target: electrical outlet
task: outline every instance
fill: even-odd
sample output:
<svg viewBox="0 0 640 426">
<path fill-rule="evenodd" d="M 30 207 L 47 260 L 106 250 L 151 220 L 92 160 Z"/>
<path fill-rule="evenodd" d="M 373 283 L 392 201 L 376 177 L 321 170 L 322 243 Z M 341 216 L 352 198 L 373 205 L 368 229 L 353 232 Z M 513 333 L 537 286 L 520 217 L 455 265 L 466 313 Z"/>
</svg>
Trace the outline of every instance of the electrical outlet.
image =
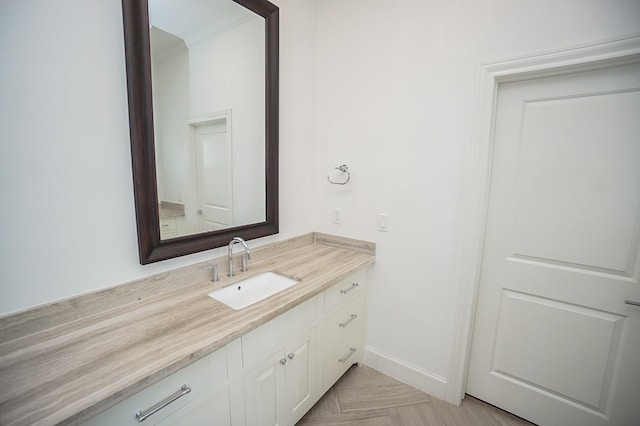
<svg viewBox="0 0 640 426">
<path fill-rule="evenodd" d="M 334 224 L 342 224 L 342 209 L 338 207 L 334 207 L 333 209 L 332 216 L 332 220 Z"/>
<path fill-rule="evenodd" d="M 383 232 L 389 232 L 390 222 L 390 215 L 388 214 L 380 213 L 378 219 L 378 231 Z"/>
</svg>

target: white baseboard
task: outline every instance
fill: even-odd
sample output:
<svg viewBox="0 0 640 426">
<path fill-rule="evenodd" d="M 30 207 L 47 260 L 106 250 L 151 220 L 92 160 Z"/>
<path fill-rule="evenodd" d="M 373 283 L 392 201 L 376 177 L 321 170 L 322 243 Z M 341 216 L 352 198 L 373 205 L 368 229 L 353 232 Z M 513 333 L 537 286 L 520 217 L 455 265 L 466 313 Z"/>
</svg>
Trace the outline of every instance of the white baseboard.
<svg viewBox="0 0 640 426">
<path fill-rule="evenodd" d="M 444 400 L 446 395 L 447 383 L 446 379 L 442 377 L 424 370 L 370 347 L 366 347 L 364 354 L 364 363 L 368 366 L 373 368 L 397 380 L 435 397 Z"/>
</svg>

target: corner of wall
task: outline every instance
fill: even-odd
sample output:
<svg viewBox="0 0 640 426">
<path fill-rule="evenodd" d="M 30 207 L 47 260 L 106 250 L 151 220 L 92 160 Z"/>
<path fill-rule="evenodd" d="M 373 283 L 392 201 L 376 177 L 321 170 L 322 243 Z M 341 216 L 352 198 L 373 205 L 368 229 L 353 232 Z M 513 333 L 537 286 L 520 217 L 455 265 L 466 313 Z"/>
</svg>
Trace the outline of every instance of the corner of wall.
<svg viewBox="0 0 640 426">
<path fill-rule="evenodd" d="M 392 356 L 368 346 L 365 348 L 364 359 L 366 365 L 390 376 L 421 391 L 440 399 L 444 400 L 447 393 L 447 383 L 446 379 L 435 374 L 405 362 Z"/>
</svg>

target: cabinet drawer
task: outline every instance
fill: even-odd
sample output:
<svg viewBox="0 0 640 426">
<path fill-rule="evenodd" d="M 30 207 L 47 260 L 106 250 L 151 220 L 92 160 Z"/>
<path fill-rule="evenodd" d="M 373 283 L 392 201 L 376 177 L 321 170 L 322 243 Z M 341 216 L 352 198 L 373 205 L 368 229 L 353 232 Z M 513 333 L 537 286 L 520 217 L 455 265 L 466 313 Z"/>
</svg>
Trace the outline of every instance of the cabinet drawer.
<svg viewBox="0 0 640 426">
<path fill-rule="evenodd" d="M 354 363 L 362 362 L 363 356 L 363 343 L 360 341 L 346 341 L 337 345 L 326 353 L 323 359 L 323 391 L 328 390 Z"/>
<path fill-rule="evenodd" d="M 178 236 L 176 222 L 175 218 L 164 218 L 160 220 L 160 227 L 161 239 L 173 238 Z"/>
<path fill-rule="evenodd" d="M 175 232 L 177 228 L 176 225 L 176 219 L 174 218 L 161 218 L 160 221 L 160 228 L 161 232 Z"/>
<path fill-rule="evenodd" d="M 324 291 L 325 299 L 325 313 L 342 303 L 348 300 L 363 291 L 366 283 L 366 269 L 361 269 L 361 270 L 340 281 L 334 286 Z"/>
<path fill-rule="evenodd" d="M 333 347 L 334 345 L 351 337 L 355 337 L 364 335 L 365 318 L 365 293 L 361 292 L 346 304 L 338 308 L 325 319 L 323 329 L 323 334 L 322 347 Z"/>
<path fill-rule="evenodd" d="M 231 426 L 231 417 L 229 400 L 230 396 L 228 387 L 219 387 L 221 388 L 211 390 L 200 396 L 190 403 L 175 412 L 160 422 L 158 426 L 227 426 Z"/>
<path fill-rule="evenodd" d="M 191 390 L 148 417 L 144 421 L 143 425 L 154 425 L 160 422 L 205 394 L 213 387 L 222 385 L 227 387 L 227 370 L 226 349 L 223 348 L 189 365 L 110 408 L 82 424 L 95 426 L 100 425 L 108 426 L 119 425 L 141 425 L 136 416 L 136 411 L 145 411 L 172 395 L 178 394 L 183 385 L 187 385 Z"/>
<path fill-rule="evenodd" d="M 259 359 L 266 353 L 272 349 L 280 342 L 302 330 L 316 319 L 316 302 L 318 295 L 279 316 L 241 337 L 242 345 L 243 366 L 247 367 Z"/>
</svg>

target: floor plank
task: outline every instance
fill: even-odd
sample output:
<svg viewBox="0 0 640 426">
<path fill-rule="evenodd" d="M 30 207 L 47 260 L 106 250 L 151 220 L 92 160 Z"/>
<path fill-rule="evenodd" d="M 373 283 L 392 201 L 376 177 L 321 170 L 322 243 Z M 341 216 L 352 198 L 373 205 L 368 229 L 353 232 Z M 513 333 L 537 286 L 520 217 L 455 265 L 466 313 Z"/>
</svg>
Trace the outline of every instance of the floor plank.
<svg viewBox="0 0 640 426">
<path fill-rule="evenodd" d="M 342 377 L 297 424 L 297 426 L 402 426 L 466 426 L 470 425 L 495 426 L 532 426 L 529 422 L 472 397 L 468 395 L 459 407 L 445 402 L 415 389 L 365 365 L 354 365 Z"/>
<path fill-rule="evenodd" d="M 387 410 L 369 410 L 358 412 L 335 414 L 323 416 L 306 416 L 296 425 L 312 426 L 387 426 L 395 426 L 396 424 Z"/>
<path fill-rule="evenodd" d="M 389 409 L 395 425 L 412 426 L 421 426 L 425 425 L 442 426 L 446 426 L 446 425 L 439 415 L 433 410 L 433 405 L 426 403 L 402 407 L 394 407 Z"/>
</svg>

